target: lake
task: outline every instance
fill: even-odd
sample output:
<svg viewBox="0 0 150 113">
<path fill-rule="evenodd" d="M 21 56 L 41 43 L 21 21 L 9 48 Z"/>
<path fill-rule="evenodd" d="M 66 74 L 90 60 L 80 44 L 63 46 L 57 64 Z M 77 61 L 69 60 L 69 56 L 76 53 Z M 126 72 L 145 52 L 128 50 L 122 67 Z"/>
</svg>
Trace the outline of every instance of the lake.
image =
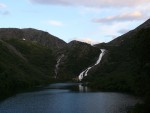
<svg viewBox="0 0 150 113">
<path fill-rule="evenodd" d="M 133 96 L 127 94 L 112 92 L 106 92 L 94 91 L 88 87 L 84 86 L 83 87 L 81 83 L 57 83 L 55 84 L 51 84 L 43 88 L 30 92 L 21 93 L 7 99 L 1 102 L 0 103 L 0 113 L 126 113 L 127 109 L 131 108 L 132 107 L 138 102 L 141 100 Z"/>
</svg>

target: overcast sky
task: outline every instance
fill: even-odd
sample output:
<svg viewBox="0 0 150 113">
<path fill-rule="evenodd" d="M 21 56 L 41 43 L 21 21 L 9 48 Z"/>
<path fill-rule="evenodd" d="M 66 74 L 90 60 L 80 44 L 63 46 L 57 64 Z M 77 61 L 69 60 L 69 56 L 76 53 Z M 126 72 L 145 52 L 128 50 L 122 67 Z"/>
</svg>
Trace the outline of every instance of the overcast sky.
<svg viewBox="0 0 150 113">
<path fill-rule="evenodd" d="M 150 0 L 0 0 L 0 28 L 28 28 L 33 28 L 46 31 L 53 35 L 57 36 L 67 42 L 73 40 L 77 40 L 84 41 L 90 43 L 95 43 L 108 42 L 117 37 L 138 26 L 145 21 L 150 18 Z"/>
</svg>

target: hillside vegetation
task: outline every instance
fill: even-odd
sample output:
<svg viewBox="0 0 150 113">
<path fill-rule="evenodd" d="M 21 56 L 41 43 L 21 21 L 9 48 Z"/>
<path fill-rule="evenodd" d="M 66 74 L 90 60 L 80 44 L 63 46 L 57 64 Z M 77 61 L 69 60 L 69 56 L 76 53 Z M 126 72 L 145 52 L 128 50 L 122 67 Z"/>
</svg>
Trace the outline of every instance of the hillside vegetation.
<svg viewBox="0 0 150 113">
<path fill-rule="evenodd" d="M 68 44 L 67 48 L 64 48 L 64 53 L 63 51 L 64 57 L 62 59 L 59 67 L 60 67 L 59 71 L 58 76 L 60 79 L 67 79 L 78 78 L 78 75 L 85 69 L 89 66 L 94 64 L 96 61 L 101 51 L 97 48 L 92 46 L 89 44 L 77 41 L 72 41 L 69 43 Z"/>
<path fill-rule="evenodd" d="M 14 39 L 16 38 L 12 39 L 0 41 L 0 87 L 1 90 L 0 91 L 1 98 L 4 96 L 11 94 L 19 90 L 24 89 L 43 84 L 45 84 L 51 81 L 53 76 L 54 76 L 54 66 L 56 61 L 55 60 L 54 56 L 52 55 L 52 51 L 49 47 L 43 46 L 41 44 L 29 41 L 25 41 L 20 39 Z"/>
</svg>

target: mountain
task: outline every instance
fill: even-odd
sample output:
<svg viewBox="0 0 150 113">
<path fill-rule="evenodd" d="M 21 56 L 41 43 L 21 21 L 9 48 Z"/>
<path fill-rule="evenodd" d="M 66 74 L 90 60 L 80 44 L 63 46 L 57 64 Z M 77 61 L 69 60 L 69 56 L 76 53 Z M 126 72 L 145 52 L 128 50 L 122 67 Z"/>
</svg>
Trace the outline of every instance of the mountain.
<svg viewBox="0 0 150 113">
<path fill-rule="evenodd" d="M 39 85 L 50 83 L 54 75 L 54 70 L 56 61 L 54 56 L 53 56 L 51 48 L 45 46 L 39 45 L 41 44 L 31 42 L 29 41 L 25 41 L 17 39 L 11 39 L 6 41 L 0 40 L 0 86 L 0 97 L 6 96 L 11 94 L 19 90 L 20 90 L 33 87 Z"/>
<path fill-rule="evenodd" d="M 89 44 L 82 42 L 77 41 L 73 40 L 75 41 L 71 41 L 61 54 L 58 56 L 64 55 L 60 62 L 59 66 L 58 77 L 62 79 L 75 78 L 77 78 L 81 71 L 82 71 L 88 67 L 89 66 L 95 63 L 101 51 L 97 48 L 92 46 Z"/>
<path fill-rule="evenodd" d="M 109 78 L 114 79 L 112 78 L 119 77 L 117 78 L 121 80 L 114 80 L 117 82 L 111 83 L 106 84 L 104 85 L 108 85 L 109 88 L 114 90 L 115 88 L 110 88 L 113 86 L 110 84 L 114 84 L 116 83 L 116 89 L 126 90 L 130 91 L 129 90 L 139 94 L 144 94 L 147 86 L 148 89 L 150 86 L 148 85 L 149 77 L 150 72 L 148 71 L 150 68 L 150 39 L 149 41 L 150 35 L 150 19 L 135 29 L 107 43 L 103 43 L 95 45 L 96 47 L 101 48 L 105 48 L 107 51 L 107 55 L 106 53 L 102 62 L 101 67 L 93 72 L 90 79 L 94 79 L 95 76 L 99 78 L 103 77 L 109 79 Z M 119 84 L 120 84 L 124 85 L 124 89 L 119 86 Z M 142 79 L 137 79 L 138 77 L 143 79 L 141 80 Z M 146 88 L 144 85 L 147 83 Z M 144 87 L 145 88 L 140 88 L 140 87 Z"/>
<path fill-rule="evenodd" d="M 107 43 L 96 44 L 95 47 L 102 48 L 106 49 L 107 51 L 104 56 L 102 60 L 101 65 L 96 69 L 91 70 L 89 74 L 90 75 L 85 78 L 85 81 L 91 82 L 91 86 L 95 87 L 102 90 L 113 91 L 122 91 L 134 93 L 134 94 L 139 95 L 145 98 L 145 104 L 141 106 L 143 106 L 142 113 L 148 113 L 150 110 L 150 95 L 149 97 L 150 91 L 150 83 L 149 85 L 150 79 L 150 19 L 149 19 L 141 25 L 133 30 Z"/>
<path fill-rule="evenodd" d="M 82 71 L 88 67 L 88 66 L 93 65 L 96 61 L 101 51 L 96 47 L 94 47 L 89 44 L 77 41 L 72 41 L 68 44 L 60 39 L 54 36 L 53 36 L 46 32 L 34 29 L 29 28 L 25 29 L 9 28 L 0 28 L 0 53 L 1 51 L 0 58 L 0 93 L 0 97 L 6 96 L 15 92 L 19 90 L 33 87 L 39 85 L 49 83 L 56 80 L 53 78 L 56 77 L 58 81 L 59 80 L 72 80 L 73 78 L 77 78 L 81 71 Z"/>
<path fill-rule="evenodd" d="M 6 40 L 14 38 L 25 40 L 34 41 L 32 42 L 37 42 L 45 46 L 51 47 L 53 50 L 62 48 L 68 45 L 67 44 L 67 43 L 60 39 L 52 35 L 47 32 L 41 31 L 42 30 L 38 30 L 31 28 L 22 29 L 14 28 L 0 28 L 0 39 Z"/>
<path fill-rule="evenodd" d="M 30 28 L 25 29 L 9 28 L 0 28 L 0 92 L 0 97 L 6 96 L 14 92 L 19 90 L 33 87 L 53 82 L 57 80 L 69 81 L 73 79 L 76 80 L 81 72 L 87 69 L 88 67 L 93 66 L 99 57 L 101 50 L 99 49 L 105 49 L 105 52 L 102 58 L 100 63 L 92 68 L 88 72 L 88 76 L 84 77 L 83 82 L 85 81 L 89 83 L 90 86 L 101 90 L 110 91 L 115 91 L 130 92 L 134 94 L 142 96 L 145 98 L 145 102 L 142 113 L 149 113 L 150 103 L 150 64 L 150 19 L 141 25 L 125 34 L 107 43 L 102 43 L 92 46 L 89 44 L 77 41 L 72 41 L 67 43 L 57 37 L 53 36 L 46 32 Z"/>
<path fill-rule="evenodd" d="M 44 84 L 49 83 L 52 81 L 55 74 L 54 70 L 55 70 L 56 59 L 54 54 L 55 52 L 54 51 L 58 50 L 63 47 L 67 45 L 66 44 L 65 42 L 45 32 L 33 29 L 22 29 L 24 30 L 13 28 L 4 28 L 6 29 L 1 28 L 0 31 L 0 83 L 0 98 L 2 98 L 16 92 L 17 91 L 33 87 Z"/>
</svg>

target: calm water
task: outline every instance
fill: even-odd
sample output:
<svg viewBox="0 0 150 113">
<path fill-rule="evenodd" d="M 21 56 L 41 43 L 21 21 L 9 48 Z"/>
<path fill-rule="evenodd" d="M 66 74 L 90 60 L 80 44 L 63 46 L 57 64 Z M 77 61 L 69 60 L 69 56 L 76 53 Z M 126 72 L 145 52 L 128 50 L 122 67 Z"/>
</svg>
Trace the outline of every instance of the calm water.
<svg viewBox="0 0 150 113">
<path fill-rule="evenodd" d="M 136 98 L 132 96 L 120 93 L 104 92 L 94 92 L 90 89 L 86 87 L 84 87 L 80 84 L 70 83 L 59 83 L 55 84 L 52 84 L 40 90 L 32 92 L 28 92 L 20 94 L 17 95 L 7 99 L 7 100 L 0 102 L 0 113 L 126 113 L 126 109 L 127 109 L 135 105 L 135 104 L 140 101 Z"/>
</svg>

